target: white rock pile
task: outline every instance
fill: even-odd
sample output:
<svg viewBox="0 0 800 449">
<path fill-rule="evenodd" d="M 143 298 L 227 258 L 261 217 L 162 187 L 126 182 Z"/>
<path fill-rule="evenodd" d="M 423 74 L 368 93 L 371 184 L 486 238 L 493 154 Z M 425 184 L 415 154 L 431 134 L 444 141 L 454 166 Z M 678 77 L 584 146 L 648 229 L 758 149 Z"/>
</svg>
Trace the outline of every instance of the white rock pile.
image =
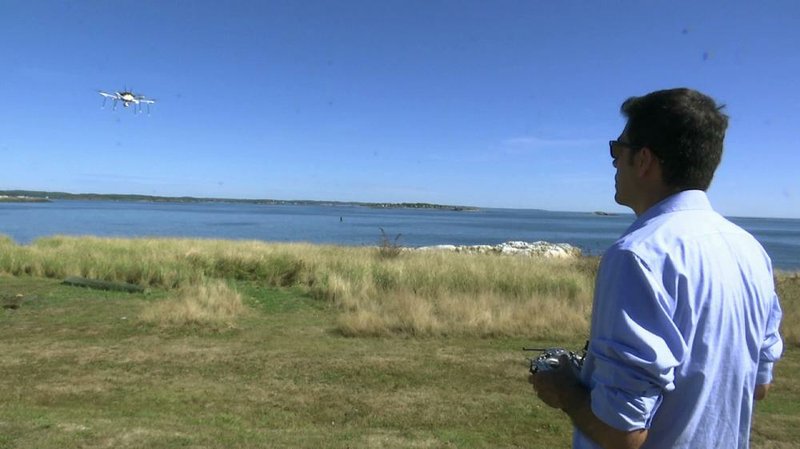
<svg viewBox="0 0 800 449">
<path fill-rule="evenodd" d="M 509 241 L 495 245 L 440 245 L 428 246 L 416 248 L 416 250 L 427 251 L 435 250 L 483 254 L 518 255 L 533 257 L 556 258 L 571 258 L 581 256 L 581 251 L 578 247 L 565 243 L 553 243 L 542 241 L 531 242 L 517 241 Z"/>
</svg>

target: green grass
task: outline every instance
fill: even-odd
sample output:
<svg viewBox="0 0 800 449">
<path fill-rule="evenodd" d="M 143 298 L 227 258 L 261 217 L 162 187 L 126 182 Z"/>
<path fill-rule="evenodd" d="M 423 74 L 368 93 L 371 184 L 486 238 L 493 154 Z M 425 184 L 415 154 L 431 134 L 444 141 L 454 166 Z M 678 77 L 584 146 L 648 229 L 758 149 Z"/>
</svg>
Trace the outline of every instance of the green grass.
<svg viewBox="0 0 800 449">
<path fill-rule="evenodd" d="M 146 295 L 102 292 L 60 285 L 44 278 L 1 278 L 3 295 L 25 295 L 18 309 L 1 312 L 0 339 L 5 345 L 0 357 L 3 374 L 0 378 L 0 447 L 39 448 L 76 447 L 530 447 L 530 434 L 541 427 L 545 435 L 541 447 L 554 447 L 568 432 L 568 425 L 535 401 L 525 380 L 525 355 L 520 350 L 523 340 L 372 338 L 343 338 L 335 329 L 335 308 L 294 291 L 268 289 L 254 283 L 242 283 L 239 288 L 252 312 L 241 319 L 236 328 L 221 331 L 190 327 L 167 330 L 135 320 L 139 313 L 159 300 Z M 550 417 L 552 422 L 542 428 L 541 417 Z"/>
<path fill-rule="evenodd" d="M 0 448 L 221 448 L 225 447 L 532 448 L 568 447 L 571 430 L 567 418 L 539 403 L 528 384 L 525 345 L 579 348 L 587 336 L 596 258 L 561 261 L 486 255 L 399 252 L 388 257 L 381 249 L 207 240 L 153 239 L 46 238 L 24 247 L 0 236 Z M 800 339 L 800 278 L 797 273 L 778 273 L 777 284 L 784 311 L 782 331 L 787 348 L 768 399 L 758 404 L 752 448 L 796 448 L 800 435 Z M 147 286 L 145 293 L 107 292 L 59 284 L 68 275 Z"/>
<path fill-rule="evenodd" d="M 0 276 L 0 297 L 19 306 L 15 309 L 0 309 L 0 448 L 254 448 L 277 447 L 308 448 L 551 448 L 568 447 L 571 429 L 565 417 L 538 402 L 526 381 L 527 367 L 522 345 L 555 344 L 578 348 L 586 335 L 554 341 L 532 341 L 517 337 L 484 337 L 462 334 L 451 336 L 359 338 L 344 337 L 337 325 L 341 312 L 335 303 L 315 299 L 302 287 L 276 288 L 257 281 L 239 281 L 231 285 L 248 309 L 231 328 L 193 324 L 165 328 L 139 318 L 148 310 L 171 297 L 171 291 L 153 288 L 149 294 L 106 292 L 62 285 L 57 280 L 25 276 Z M 790 346 L 778 366 L 771 395 L 758 405 L 752 448 L 795 448 L 800 436 L 800 361 L 799 349 Z"/>
</svg>

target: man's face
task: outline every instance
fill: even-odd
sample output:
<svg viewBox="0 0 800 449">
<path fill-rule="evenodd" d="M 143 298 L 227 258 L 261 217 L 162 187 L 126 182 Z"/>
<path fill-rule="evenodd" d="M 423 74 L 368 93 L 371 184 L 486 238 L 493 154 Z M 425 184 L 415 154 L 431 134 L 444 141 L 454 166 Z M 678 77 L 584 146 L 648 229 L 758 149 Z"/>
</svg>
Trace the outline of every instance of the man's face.
<svg viewBox="0 0 800 449">
<path fill-rule="evenodd" d="M 616 168 L 615 181 L 615 200 L 618 204 L 633 207 L 634 200 L 636 192 L 636 179 L 633 165 L 632 156 L 633 150 L 627 136 L 627 132 L 625 130 L 611 146 L 611 155 L 613 159 L 612 165 Z"/>
</svg>

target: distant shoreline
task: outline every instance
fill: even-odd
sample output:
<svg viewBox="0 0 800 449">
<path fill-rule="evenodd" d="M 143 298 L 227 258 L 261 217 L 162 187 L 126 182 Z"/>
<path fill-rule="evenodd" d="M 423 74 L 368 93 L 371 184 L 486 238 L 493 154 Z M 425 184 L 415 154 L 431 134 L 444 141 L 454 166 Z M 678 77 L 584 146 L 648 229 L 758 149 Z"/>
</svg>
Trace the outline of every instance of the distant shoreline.
<svg viewBox="0 0 800 449">
<path fill-rule="evenodd" d="M 337 201 L 299 200 L 251 199 L 219 198 L 195 197 L 184 196 L 180 197 L 173 197 L 130 194 L 77 194 L 61 192 L 14 190 L 0 190 L 0 202 L 48 202 L 52 200 L 118 201 L 146 202 L 161 203 L 223 203 L 273 205 L 324 206 L 357 206 L 375 208 L 399 209 L 397 208 L 442 210 L 455 211 L 479 211 L 479 208 L 471 206 L 447 205 L 424 203 L 355 202 Z"/>
<path fill-rule="evenodd" d="M 0 203 L 19 203 L 38 202 L 36 203 L 45 202 L 50 202 L 50 200 L 45 198 L 30 197 L 22 196 L 7 196 L 0 193 Z"/>
</svg>

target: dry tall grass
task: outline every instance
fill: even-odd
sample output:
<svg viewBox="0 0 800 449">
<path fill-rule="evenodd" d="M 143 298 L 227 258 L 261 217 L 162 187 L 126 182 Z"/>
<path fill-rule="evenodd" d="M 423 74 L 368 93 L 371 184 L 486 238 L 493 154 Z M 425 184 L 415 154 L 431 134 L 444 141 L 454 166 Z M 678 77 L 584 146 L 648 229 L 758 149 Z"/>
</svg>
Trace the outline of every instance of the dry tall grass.
<svg viewBox="0 0 800 449">
<path fill-rule="evenodd" d="M 779 272 L 776 277 L 777 292 L 780 298 L 783 315 L 781 330 L 781 334 L 784 339 L 785 346 L 800 347 L 800 326 L 794 325 L 800 322 L 800 273 L 785 273 Z"/>
<path fill-rule="evenodd" d="M 399 258 L 377 262 L 373 259 L 363 259 L 361 269 L 339 270 L 321 263 L 315 276 L 320 281 L 313 293 L 338 304 L 342 310 L 339 321 L 340 328 L 346 335 L 379 335 L 398 334 L 435 335 L 451 334 L 492 335 L 514 335 L 535 338 L 572 337 L 587 333 L 593 278 L 574 261 L 552 260 L 517 257 L 444 253 L 408 253 Z"/>
<path fill-rule="evenodd" d="M 175 296 L 160 301 L 145 309 L 141 316 L 143 321 L 163 327 L 187 326 L 196 325 L 215 328 L 234 327 L 235 320 L 247 310 L 239 293 L 224 281 L 216 279 L 204 281 L 200 284 L 185 286 L 178 289 Z"/>
<path fill-rule="evenodd" d="M 592 289 L 592 276 L 586 261 L 556 261 L 517 257 L 427 252 L 423 253 L 405 252 L 393 258 L 382 257 L 377 248 L 190 239 L 116 239 L 89 237 L 49 237 L 25 246 L 16 245 L 9 239 L 0 240 L 0 272 L 56 278 L 79 276 L 171 289 L 202 285 L 207 278 L 262 282 L 272 286 L 295 286 L 306 290 L 312 297 L 334 303 L 341 311 L 340 330 L 347 335 L 377 335 L 402 334 L 427 335 L 458 334 L 537 336 L 553 338 L 585 333 Z"/>
<path fill-rule="evenodd" d="M 38 240 L 27 246 L 16 245 L 11 239 L 0 237 L 0 273 L 58 278 L 79 276 L 111 281 L 119 281 L 173 290 L 194 286 L 209 289 L 205 279 L 246 280 L 273 286 L 301 288 L 316 299 L 327 301 L 339 307 L 339 330 L 347 335 L 498 335 L 545 339 L 570 338 L 587 334 L 594 278 L 598 260 L 591 258 L 559 260 L 513 256 L 404 251 L 393 257 L 384 257 L 378 248 L 238 241 L 186 239 L 116 239 L 89 237 L 52 237 Z M 800 285 L 796 273 L 778 273 L 778 286 L 784 308 L 784 333 L 789 343 L 800 346 L 800 333 L 788 324 L 800 321 Z"/>
</svg>

